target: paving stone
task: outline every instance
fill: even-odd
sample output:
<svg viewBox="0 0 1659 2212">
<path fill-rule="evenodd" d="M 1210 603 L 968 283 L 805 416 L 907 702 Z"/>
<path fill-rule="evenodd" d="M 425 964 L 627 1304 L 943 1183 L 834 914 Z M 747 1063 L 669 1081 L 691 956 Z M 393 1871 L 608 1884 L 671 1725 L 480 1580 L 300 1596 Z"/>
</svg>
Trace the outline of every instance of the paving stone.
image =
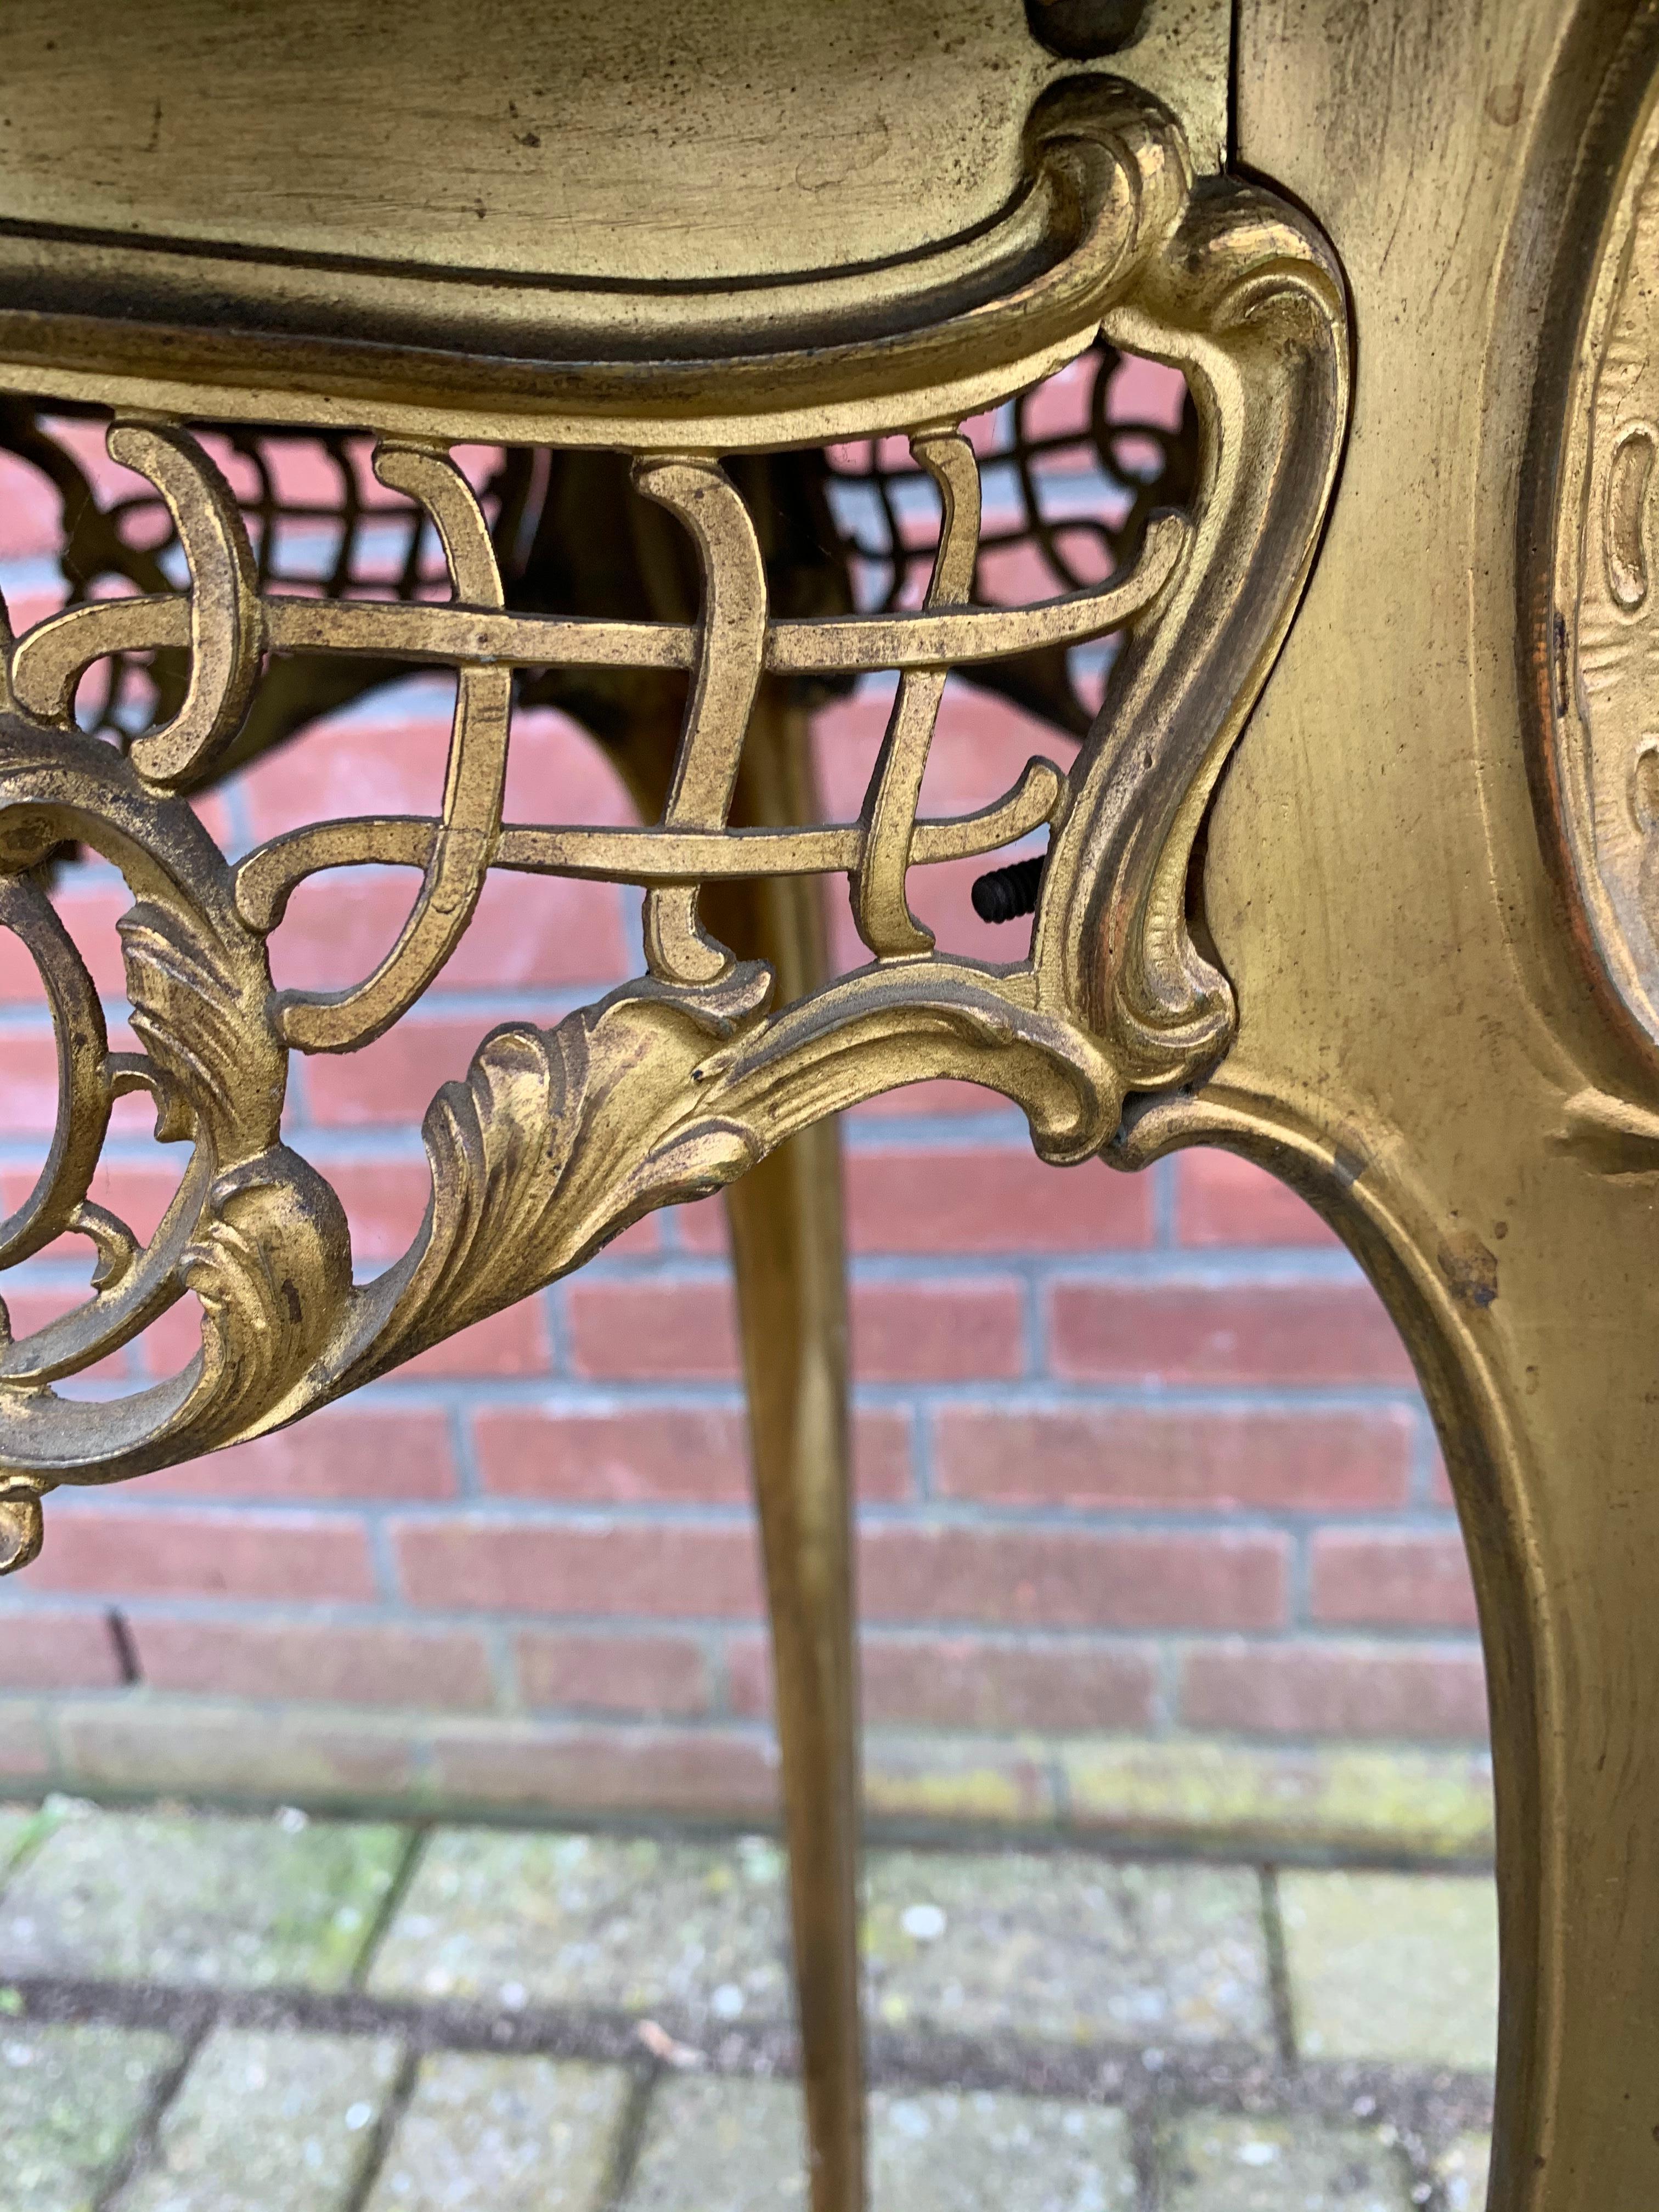
<svg viewBox="0 0 1659 2212">
<path fill-rule="evenodd" d="M 783 1855 L 773 1843 L 755 1838 L 715 1845 L 574 1835 L 525 1835 L 480 1830 L 441 1830 L 432 1838 L 370 1972 L 370 1987 L 380 1995 L 467 1998 L 508 2006 L 556 2002 L 641 2011 L 670 2010 L 690 2022 L 787 2018 L 792 2001 L 784 1964 Z"/>
<path fill-rule="evenodd" d="M 1123 2116 L 1103 2108 L 1004 2094 L 877 2094 L 870 2101 L 872 2212 L 1127 2212 L 1136 2198 Z M 786 2212 L 806 2203 L 802 2106 L 799 2087 L 793 2083 L 688 2076 L 665 2081 L 653 2096 L 624 2212 Z"/>
<path fill-rule="evenodd" d="M 1489 1877 L 1287 1871 L 1279 1880 L 1295 2030 L 1303 2056 L 1439 2065 L 1490 2074 L 1495 2060 L 1498 1975 L 1496 1891 Z"/>
<path fill-rule="evenodd" d="M 177 2046 L 165 2035 L 98 2027 L 40 2027 L 0 2021 L 0 2160 L 6 2212 L 90 2212 L 101 2186 L 149 2106 L 159 2075 L 177 2060 Z"/>
<path fill-rule="evenodd" d="M 1123 2115 L 1112 2109 L 1004 2094 L 938 2093 L 911 2095 L 877 2094 L 870 2104 L 873 2212 L 1130 2212 L 1138 2191 Z"/>
<path fill-rule="evenodd" d="M 1435 2171 L 1442 2186 L 1445 2212 L 1485 2212 L 1491 2156 L 1491 2136 L 1471 2133 L 1459 2137 L 1437 2164 Z"/>
<path fill-rule="evenodd" d="M 1272 2040 L 1271 2008 L 1258 1880 L 1253 1871 L 1119 1863 L 1082 1855 L 951 1854 L 900 1851 L 872 1855 L 868 1876 L 866 1946 L 867 1986 L 874 2015 L 885 2023 L 981 2035 L 1006 2033 L 1042 2039 L 1188 2045 L 1239 2039 L 1265 2048 Z"/>
<path fill-rule="evenodd" d="M 1411 2176 L 1403 2154 L 1379 2132 L 1326 2128 L 1313 2120 L 1237 2119 L 1196 2113 L 1179 2125 L 1160 2152 L 1163 2191 L 1158 2201 L 1170 2212 L 1412 2212 Z"/>
<path fill-rule="evenodd" d="M 297 1984 L 330 1990 L 344 1985 L 364 1945 L 406 1847 L 402 1830 L 310 1821 L 293 1814 L 264 1820 L 86 1812 L 61 1820 L 0 1895 L 0 1974 L 64 1976 L 240 1987 Z"/>
<path fill-rule="evenodd" d="M 788 2082 L 684 2076 L 663 2082 L 653 2094 L 623 2212 L 794 2212 L 806 2204 L 803 2107 L 799 2085 Z"/>
<path fill-rule="evenodd" d="M 160 2124 L 154 2160 L 119 2195 L 116 2212 L 340 2212 L 360 2185 L 376 2139 L 375 2124 L 397 2074 L 399 2048 L 389 2039 L 257 2033 L 220 2028 L 209 2036 Z"/>
<path fill-rule="evenodd" d="M 413 2098 L 400 2123 L 370 2198 L 369 2212 L 594 2212 L 605 2203 L 632 2080 L 625 2069 L 539 2059 L 506 2059 L 448 2053 L 428 2056 L 422 2063 Z"/>
</svg>

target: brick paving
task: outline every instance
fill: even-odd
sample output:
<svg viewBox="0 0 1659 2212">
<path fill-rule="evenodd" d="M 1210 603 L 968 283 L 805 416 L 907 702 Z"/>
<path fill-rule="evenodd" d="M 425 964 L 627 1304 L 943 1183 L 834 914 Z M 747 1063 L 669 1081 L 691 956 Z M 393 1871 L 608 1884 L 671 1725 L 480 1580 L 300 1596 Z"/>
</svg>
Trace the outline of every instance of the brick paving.
<svg viewBox="0 0 1659 2212">
<path fill-rule="evenodd" d="M 368 1825 L 302 1815 L 112 1809 L 63 1799 L 0 1808 L 0 2203 L 20 2212 L 768 2212 L 803 2204 L 800 2109 L 783 1951 L 781 1854 L 770 1839 Z M 1495 2019 L 1494 1897 L 1489 1875 L 1052 1853 L 874 1849 L 867 1883 L 874 2212 L 1481 2212 Z"/>
</svg>

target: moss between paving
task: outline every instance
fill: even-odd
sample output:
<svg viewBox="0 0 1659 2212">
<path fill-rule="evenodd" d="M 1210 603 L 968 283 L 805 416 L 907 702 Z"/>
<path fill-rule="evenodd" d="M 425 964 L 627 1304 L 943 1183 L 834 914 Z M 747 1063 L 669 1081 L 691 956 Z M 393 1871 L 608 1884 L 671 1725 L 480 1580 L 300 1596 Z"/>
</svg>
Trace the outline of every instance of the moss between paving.
<svg viewBox="0 0 1659 2212">
<path fill-rule="evenodd" d="M 117 2212 L 341 2212 L 362 2181 L 375 2143 L 375 2125 L 395 2078 L 399 2051 L 391 2040 L 332 2036 L 259 2033 L 221 2028 L 208 2039 L 160 2124 L 155 2160 L 117 2199 Z"/>
<path fill-rule="evenodd" d="M 1489 1857 L 1494 1844 L 1490 1758 L 1483 1753 L 1411 1753 L 1344 1747 L 1296 1752 L 1185 1737 L 1162 1741 L 1122 1737 L 1060 1740 L 1055 1746 L 1071 1824 L 1124 1838 L 1139 1835 L 1249 1845 L 1269 1856 L 1286 1846 L 1474 1859 Z"/>
<path fill-rule="evenodd" d="M 251 1820 L 161 1814 L 94 1813 L 59 1819 L 0 1895 L 0 1975 L 137 1979 L 244 1989 L 283 1984 L 333 1990 L 343 1986 L 363 1948 L 407 1845 L 398 1828 L 308 1821 L 295 1814 Z"/>
<path fill-rule="evenodd" d="M 6 2212 L 89 2212 L 156 2089 L 158 2078 L 177 2062 L 178 2047 L 165 2035 L 95 2027 L 38 2027 L 0 2020 L 0 2144 Z"/>
<path fill-rule="evenodd" d="M 1491 2072 L 1496 2053 L 1498 1960 L 1495 1887 L 1489 1878 L 1334 1872 L 1285 1872 L 1279 1881 L 1296 2039 L 1304 2057 L 1441 2065 L 1478 2073 Z"/>
</svg>

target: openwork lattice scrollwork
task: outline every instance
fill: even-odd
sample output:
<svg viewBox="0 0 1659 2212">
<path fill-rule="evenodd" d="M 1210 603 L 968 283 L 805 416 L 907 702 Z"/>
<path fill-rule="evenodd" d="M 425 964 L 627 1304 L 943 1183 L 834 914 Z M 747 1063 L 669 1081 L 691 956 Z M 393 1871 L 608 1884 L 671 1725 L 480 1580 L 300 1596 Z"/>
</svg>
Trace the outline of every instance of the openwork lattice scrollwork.
<svg viewBox="0 0 1659 2212">
<path fill-rule="evenodd" d="M 1286 623 L 1331 480 L 1342 407 L 1340 289 L 1316 241 L 1249 190 L 1197 198 L 1168 121 L 1143 113 L 1087 141 L 1134 186 L 1135 221 L 1113 234 L 1092 329 L 1183 368 L 1205 435 L 1186 513 L 1138 514 L 1110 544 L 1127 556 L 1103 577 L 1024 605 L 985 603 L 981 462 L 957 410 L 901 413 L 910 469 L 933 486 L 941 518 L 921 590 L 860 611 L 781 611 L 738 466 L 672 430 L 628 445 L 633 487 L 682 533 L 702 582 L 690 620 L 537 611 L 509 602 L 499 523 L 445 441 L 402 430 L 374 440 L 374 477 L 410 504 L 410 562 L 427 535 L 441 549 L 447 597 L 285 590 L 265 553 L 270 519 L 247 513 L 199 436 L 163 415 L 117 416 L 107 447 L 164 504 L 185 574 L 120 598 L 82 599 L 8 642 L 0 747 L 0 914 L 40 968 L 57 1027 L 61 1099 L 57 1137 L 33 1194 L 0 1231 L 0 1265 L 69 1232 L 91 1240 L 96 1268 L 84 1304 L 0 1350 L 0 1505 L 14 1565 L 40 1543 L 40 1498 L 56 1484 L 131 1475 L 287 1423 L 555 1279 L 650 1208 L 717 1189 L 822 1115 L 899 1084 L 945 1074 L 982 1082 L 1019 1102 L 1043 1158 L 1082 1160 L 1112 1137 L 1127 1092 L 1180 1083 L 1215 1059 L 1231 1034 L 1231 994 L 1187 931 L 1183 882 L 1200 809 Z M 289 1054 L 354 1051 L 392 1026 L 443 970 L 495 870 L 620 881 L 643 892 L 646 975 L 550 1030 L 513 1023 L 482 1041 L 466 1082 L 441 1091 L 424 1121 L 433 1198 L 409 1251 L 374 1281 L 356 1283 L 339 1200 L 281 1136 Z M 264 687 L 290 655 L 332 665 L 453 670 L 456 703 L 439 811 L 315 822 L 228 861 L 188 803 L 234 753 Z M 665 672 L 683 686 L 684 713 L 659 818 L 635 829 L 503 820 L 517 671 Z M 920 815 L 923 778 L 948 676 L 1067 652 L 1115 633 L 1123 637 L 1103 712 L 1069 772 L 1041 757 L 980 812 L 939 820 Z M 763 684 L 894 674 L 888 727 L 857 819 L 743 828 L 730 819 L 748 728 Z M 704 887 L 737 878 L 843 875 L 870 964 L 781 1006 L 769 969 L 734 957 L 702 910 Z M 319 873 L 369 863 L 410 872 L 408 917 L 374 972 L 338 993 L 273 988 L 266 945 L 296 887 Z M 995 966 L 943 953 L 908 908 L 909 869 L 1000 851 L 1044 829 L 1051 842 L 1028 957 Z M 133 896 L 120 926 L 137 1052 L 110 1052 L 99 998 L 43 887 L 50 855 L 80 842 L 114 864 Z M 134 1089 L 154 1097 L 158 1138 L 191 1147 L 176 1198 L 145 1242 L 88 1198 L 112 1100 Z M 55 1390 L 188 1296 L 201 1308 L 201 1347 L 178 1376 L 113 1401 L 64 1398 Z M 76 726 L 75 700 L 87 672 L 136 655 L 173 669 L 158 717 L 118 746 Z"/>
</svg>

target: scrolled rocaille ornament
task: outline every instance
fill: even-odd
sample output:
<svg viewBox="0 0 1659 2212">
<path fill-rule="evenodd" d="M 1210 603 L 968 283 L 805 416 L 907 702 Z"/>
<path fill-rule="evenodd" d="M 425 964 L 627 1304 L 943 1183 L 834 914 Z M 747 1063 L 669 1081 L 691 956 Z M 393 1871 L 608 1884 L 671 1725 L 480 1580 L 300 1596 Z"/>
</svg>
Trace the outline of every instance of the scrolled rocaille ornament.
<svg viewBox="0 0 1659 2212">
<path fill-rule="evenodd" d="M 85 600 L 9 639 L 0 733 L 0 915 L 39 969 L 58 1036 L 58 1127 L 33 1190 L 0 1230 L 0 1267 L 77 1236 L 91 1248 L 88 1295 L 33 1333 L 0 1342 L 0 1571 L 40 1548 L 41 1498 L 58 1484 L 111 1482 L 258 1435 L 327 1402 L 569 1271 L 647 1210 L 722 1188 L 800 1128 L 895 1085 L 939 1075 L 989 1085 L 1021 1105 L 1045 1159 L 1087 1159 L 1114 1136 L 1127 1093 L 1186 1082 L 1226 1048 L 1232 998 L 1188 930 L 1187 866 L 1206 800 L 1288 624 L 1333 483 L 1347 397 L 1345 303 L 1333 262 L 1311 227 L 1255 188 L 1215 180 L 1196 193 L 1179 131 L 1153 103 L 1103 82 L 1048 95 L 1030 129 L 1030 157 L 1071 244 L 1049 269 L 876 346 L 778 357 L 820 444 L 872 428 L 900 431 L 944 512 L 925 589 L 873 611 L 780 615 L 740 472 L 683 429 L 691 368 L 663 368 L 661 422 L 627 436 L 635 485 L 687 538 L 701 594 L 691 622 L 513 611 L 481 499 L 456 453 L 395 423 L 375 446 L 375 476 L 417 509 L 441 546 L 451 596 L 376 599 L 274 589 L 225 475 L 187 425 L 151 414 L 113 422 L 108 450 L 155 486 L 188 572 L 187 587 Z M 345 1214 L 333 1190 L 281 1135 L 289 1052 L 350 1052 L 385 1032 L 442 973 L 494 869 L 631 883 L 643 893 L 647 974 L 550 1029 L 511 1023 L 482 1040 L 465 1082 L 445 1085 L 425 1115 L 432 1200 L 408 1252 L 372 1280 L 356 1281 Z M 1188 510 L 1145 517 L 1117 573 L 1030 605 L 977 600 L 981 477 L 966 416 L 1018 389 L 1039 338 L 1049 368 L 1101 334 L 1185 371 L 1200 435 Z M 228 861 L 187 798 L 234 750 L 275 656 L 452 669 L 457 696 L 439 812 L 316 822 Z M 516 673 L 554 669 L 675 673 L 687 702 L 660 818 L 636 829 L 503 821 Z M 922 818 L 922 782 L 949 673 L 1117 637 L 1104 703 L 1069 771 L 1042 757 L 975 814 Z M 888 729 L 857 820 L 736 826 L 730 815 L 760 687 L 884 671 L 897 676 Z M 780 1005 L 773 971 L 721 944 L 705 889 L 750 878 L 843 874 L 870 964 Z M 366 862 L 410 872 L 408 919 L 375 971 L 337 994 L 274 988 L 266 944 L 301 882 Z M 939 950 L 907 904 L 908 869 L 996 852 L 1047 831 L 1028 956 L 997 964 Z M 131 896 L 119 927 L 136 1051 L 111 1051 L 100 998 L 48 896 L 53 855 L 80 844 L 113 865 Z M 157 1141 L 188 1151 L 175 1195 L 147 1240 L 89 1198 L 112 1102 L 135 1090 L 154 1100 Z M 183 655 L 164 716 L 120 748 L 75 726 L 76 686 L 100 659 Z M 185 1299 L 199 1314 L 198 1344 L 179 1373 L 119 1397 L 71 1398 L 58 1389 Z M 768 407 L 753 360 L 732 374 L 735 406 Z"/>
</svg>

